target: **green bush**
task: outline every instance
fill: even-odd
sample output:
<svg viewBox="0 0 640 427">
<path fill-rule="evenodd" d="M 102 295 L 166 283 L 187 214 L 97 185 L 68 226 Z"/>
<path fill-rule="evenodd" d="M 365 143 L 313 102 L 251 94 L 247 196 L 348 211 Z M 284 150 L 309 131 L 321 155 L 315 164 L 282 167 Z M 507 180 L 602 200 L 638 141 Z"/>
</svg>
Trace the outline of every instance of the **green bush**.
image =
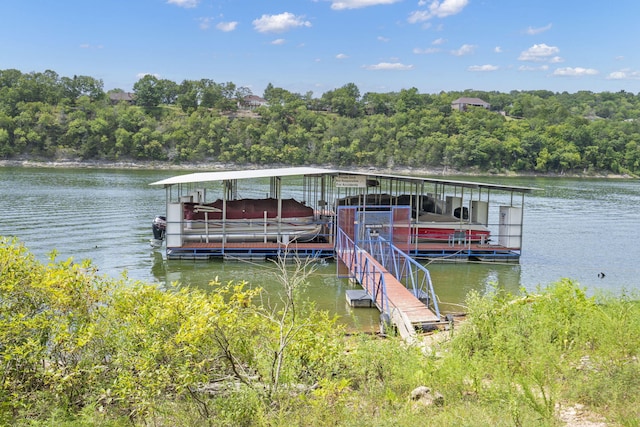
<svg viewBox="0 0 640 427">
<path fill-rule="evenodd" d="M 22 418 L 41 419 L 53 413 L 52 408 L 58 408 L 71 416 L 89 408 L 95 408 L 97 414 L 109 414 L 111 419 L 152 420 L 164 413 L 168 402 L 177 402 L 197 409 L 202 418 L 216 417 L 218 394 L 203 391 L 211 384 L 224 383 L 244 391 L 240 396 L 259 396 L 265 406 L 280 396 L 276 393 L 278 381 L 294 382 L 310 386 L 326 373 L 340 351 L 339 330 L 325 313 L 314 311 L 307 316 L 301 308 L 296 319 L 282 309 L 277 314 L 254 304 L 253 299 L 261 289 L 247 290 L 244 283 L 223 285 L 213 282 L 209 292 L 179 286 L 166 290 L 154 285 L 98 277 L 92 271 L 90 263 L 76 264 L 71 260 L 56 263 L 54 255 L 48 265 L 41 265 L 17 241 L 2 239 L 0 243 L 0 358 L 4 366 L 0 391 L 2 414 L 0 420 L 10 422 Z M 276 350 L 281 357 L 278 370 L 275 374 Z M 242 410 L 238 417 L 247 417 Z M 229 416 L 229 406 L 223 412 Z"/>
</svg>

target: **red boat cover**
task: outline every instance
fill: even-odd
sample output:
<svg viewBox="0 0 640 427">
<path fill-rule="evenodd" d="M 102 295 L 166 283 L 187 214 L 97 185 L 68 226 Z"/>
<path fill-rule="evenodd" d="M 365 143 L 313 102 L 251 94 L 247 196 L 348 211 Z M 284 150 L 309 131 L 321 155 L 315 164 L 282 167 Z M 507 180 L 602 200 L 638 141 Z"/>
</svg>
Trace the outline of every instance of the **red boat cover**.
<svg viewBox="0 0 640 427">
<path fill-rule="evenodd" d="M 257 219 L 264 218 L 264 213 L 266 210 L 268 219 L 277 217 L 278 207 L 278 199 L 268 198 L 266 199 L 245 199 L 230 201 L 226 201 L 226 219 Z M 184 219 L 191 220 L 205 220 L 205 212 L 198 209 L 198 207 L 211 207 L 221 210 L 218 212 L 208 212 L 207 218 L 210 220 L 222 219 L 223 200 L 219 199 L 214 202 L 205 204 L 187 203 L 183 204 Z M 313 209 L 293 199 L 282 199 L 282 218 L 298 218 L 313 217 Z"/>
</svg>

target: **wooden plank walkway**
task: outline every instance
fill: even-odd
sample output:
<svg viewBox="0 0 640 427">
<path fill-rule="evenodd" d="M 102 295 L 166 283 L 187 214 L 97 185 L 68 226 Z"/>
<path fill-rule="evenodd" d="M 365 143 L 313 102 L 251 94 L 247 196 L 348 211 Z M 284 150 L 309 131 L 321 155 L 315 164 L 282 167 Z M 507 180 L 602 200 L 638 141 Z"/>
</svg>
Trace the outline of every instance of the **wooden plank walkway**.
<svg viewBox="0 0 640 427">
<path fill-rule="evenodd" d="M 391 308 L 397 310 L 401 315 L 405 316 L 411 324 L 416 325 L 428 323 L 432 323 L 440 321 L 439 317 L 430 309 L 407 289 L 396 277 L 385 269 L 372 255 L 365 251 L 360 251 L 360 256 L 367 259 L 360 259 L 360 265 L 367 263 L 373 265 L 383 273 L 384 277 L 386 293 L 386 297 Z M 350 271 L 355 275 L 355 264 Z M 379 307 L 382 306 L 381 301 L 376 301 L 376 304 L 380 304 Z"/>
<path fill-rule="evenodd" d="M 388 271 L 369 253 L 363 250 L 359 250 L 351 246 L 350 248 L 338 246 L 336 256 L 342 261 L 349 271 L 351 277 L 355 278 L 373 299 L 376 306 L 383 313 L 389 316 L 389 320 L 395 325 L 400 336 L 407 342 L 412 342 L 416 339 L 417 333 L 416 329 L 436 324 L 442 320 L 430 309 L 411 293 L 395 276 Z"/>
</svg>

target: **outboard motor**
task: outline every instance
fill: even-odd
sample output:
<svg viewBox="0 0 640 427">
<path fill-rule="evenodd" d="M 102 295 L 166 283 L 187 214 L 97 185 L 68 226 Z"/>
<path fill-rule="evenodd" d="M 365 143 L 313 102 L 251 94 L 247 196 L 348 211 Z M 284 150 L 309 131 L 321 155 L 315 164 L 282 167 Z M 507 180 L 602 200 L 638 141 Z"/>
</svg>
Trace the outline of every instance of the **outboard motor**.
<svg viewBox="0 0 640 427">
<path fill-rule="evenodd" d="M 150 243 L 152 247 L 160 247 L 165 238 L 166 228 L 166 216 L 156 216 L 152 223 L 153 238 Z"/>
</svg>

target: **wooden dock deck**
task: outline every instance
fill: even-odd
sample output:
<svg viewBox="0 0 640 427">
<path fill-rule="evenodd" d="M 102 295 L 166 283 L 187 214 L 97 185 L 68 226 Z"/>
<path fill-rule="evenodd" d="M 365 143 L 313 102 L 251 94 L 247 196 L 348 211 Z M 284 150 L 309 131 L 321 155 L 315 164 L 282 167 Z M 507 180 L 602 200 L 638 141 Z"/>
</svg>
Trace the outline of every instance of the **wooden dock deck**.
<svg viewBox="0 0 640 427">
<path fill-rule="evenodd" d="M 396 310 L 407 316 L 408 320 L 415 325 L 437 322 L 440 320 L 437 315 L 415 296 L 392 274 L 385 269 L 372 255 L 365 251 L 361 251 L 360 256 L 367 258 L 366 263 L 364 260 L 360 260 L 361 265 L 368 263 L 383 272 L 386 291 L 386 295 L 391 311 Z"/>
<path fill-rule="evenodd" d="M 470 261 L 487 261 L 510 262 L 518 262 L 520 257 L 520 248 L 511 248 L 500 245 L 494 244 L 466 243 L 468 244 L 449 244 L 445 242 L 432 242 L 428 243 L 395 244 L 399 249 L 416 259 L 440 259 L 444 260 L 448 259 Z"/>
</svg>

